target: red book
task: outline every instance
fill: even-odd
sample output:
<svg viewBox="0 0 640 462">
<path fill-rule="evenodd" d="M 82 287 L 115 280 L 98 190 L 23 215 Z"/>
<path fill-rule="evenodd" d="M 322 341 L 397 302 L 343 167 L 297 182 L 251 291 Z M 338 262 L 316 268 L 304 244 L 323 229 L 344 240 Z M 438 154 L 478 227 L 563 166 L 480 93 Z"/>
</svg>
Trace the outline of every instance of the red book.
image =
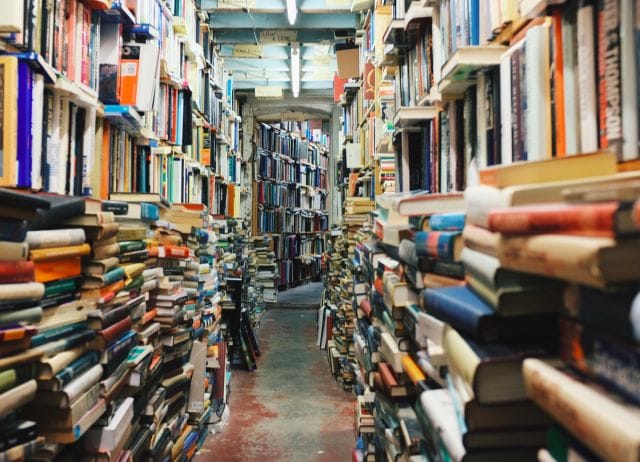
<svg viewBox="0 0 640 462">
<path fill-rule="evenodd" d="M 34 281 L 35 275 L 35 266 L 33 261 L 0 261 L 0 283 L 17 283 Z"/>
<path fill-rule="evenodd" d="M 499 232 L 505 234 L 527 234 L 576 232 L 582 234 L 612 235 L 635 234 L 640 231 L 640 226 L 632 219 L 634 208 L 630 203 L 607 202 L 587 204 L 546 204 L 505 208 L 492 211 L 489 216 L 489 229 L 494 232 Z"/>
<path fill-rule="evenodd" d="M 105 329 L 99 331 L 94 341 L 94 346 L 100 350 L 104 350 L 105 348 L 116 340 L 123 334 L 131 328 L 132 322 L 130 316 L 123 319 Z"/>
</svg>

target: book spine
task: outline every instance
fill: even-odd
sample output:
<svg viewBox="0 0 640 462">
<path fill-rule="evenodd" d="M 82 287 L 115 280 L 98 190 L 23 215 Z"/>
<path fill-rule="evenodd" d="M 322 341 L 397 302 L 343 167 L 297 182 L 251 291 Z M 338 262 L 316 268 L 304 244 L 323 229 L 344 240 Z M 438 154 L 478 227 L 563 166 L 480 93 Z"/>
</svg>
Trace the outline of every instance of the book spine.
<svg viewBox="0 0 640 462">
<path fill-rule="evenodd" d="M 562 16 L 562 42 L 563 48 L 562 52 L 563 62 L 564 98 L 565 119 L 564 120 L 566 147 L 566 151 L 568 155 L 576 154 L 581 152 L 580 116 L 579 109 L 578 70 L 578 61 L 577 52 L 578 48 L 577 31 L 577 3 L 570 3 L 565 5 Z"/>
<path fill-rule="evenodd" d="M 130 317 L 127 317 L 99 332 L 99 334 L 104 340 L 105 346 L 109 346 L 123 334 L 131 328 L 132 322 Z"/>
<path fill-rule="evenodd" d="M 103 372 L 103 368 L 100 364 L 96 364 L 84 373 L 71 381 L 68 385 L 64 387 L 63 392 L 67 397 L 68 401 L 66 405 L 61 407 L 66 407 L 93 385 L 99 381 Z"/>
<path fill-rule="evenodd" d="M 602 149 L 608 148 L 620 154 L 622 140 L 621 95 L 621 56 L 619 32 L 620 20 L 619 4 L 620 0 L 598 0 L 597 26 L 598 86 L 599 106 L 598 110 L 599 118 L 599 144 Z"/>
<path fill-rule="evenodd" d="M 564 361 L 589 376 L 595 378 L 604 385 L 614 389 L 636 403 L 640 403 L 640 383 L 634 379 L 640 372 L 640 352 L 638 348 L 627 344 L 615 338 L 600 333 L 596 330 L 562 317 L 560 321 L 561 356 Z"/>
<path fill-rule="evenodd" d="M 77 359 L 56 374 L 55 379 L 61 387 L 63 387 L 92 367 L 98 363 L 98 353 L 93 351 L 85 354 Z"/>
<path fill-rule="evenodd" d="M 29 282 L 33 280 L 34 276 L 34 263 L 31 261 L 0 261 L 0 283 L 4 284 L 9 283 L 14 283 Z"/>
<path fill-rule="evenodd" d="M 591 0 L 580 0 L 577 15 L 577 42 L 579 106 L 580 120 L 581 152 L 595 152 L 598 148 L 598 132 L 596 80 L 595 76 L 596 66 L 594 58 L 595 50 L 594 15 L 594 6 Z"/>
<path fill-rule="evenodd" d="M 631 0 L 620 0 L 620 41 L 621 63 L 620 71 L 622 87 L 621 91 L 622 123 L 623 142 L 621 151 L 623 160 L 632 160 L 638 158 L 638 142 L 639 138 L 638 121 L 638 96 L 637 79 L 631 77 L 637 73 L 638 62 L 636 54 L 638 50 L 636 43 L 634 27 L 639 5 Z"/>
<path fill-rule="evenodd" d="M 78 228 L 69 228 L 71 229 L 38 231 L 29 231 L 26 235 L 26 239 L 31 249 L 35 249 L 72 246 L 80 245 L 84 243 L 86 238 L 84 229 Z"/>
<path fill-rule="evenodd" d="M 577 379 L 537 359 L 525 359 L 523 366 L 523 372 L 526 390 L 531 399 L 554 418 L 582 442 L 604 459 L 630 462 L 640 458 L 640 450 L 633 430 L 640 425 L 640 419 L 629 407 L 615 400 L 601 389 L 595 389 L 582 383 Z"/>
<path fill-rule="evenodd" d="M 554 70 L 553 81 L 555 112 L 553 116 L 555 123 L 554 129 L 555 143 L 555 157 L 562 157 L 566 155 L 565 101 L 564 62 L 564 53 L 562 16 L 563 12 L 562 8 L 557 8 L 553 11 L 552 18 L 552 38 Z"/>
<path fill-rule="evenodd" d="M 18 65 L 18 89 L 20 97 L 18 99 L 18 115 L 17 161 L 17 170 L 18 174 L 17 183 L 18 186 L 27 188 L 31 187 L 31 171 L 32 139 L 31 130 L 33 102 L 32 103 L 33 89 L 33 72 L 26 61 L 20 61 Z"/>
</svg>

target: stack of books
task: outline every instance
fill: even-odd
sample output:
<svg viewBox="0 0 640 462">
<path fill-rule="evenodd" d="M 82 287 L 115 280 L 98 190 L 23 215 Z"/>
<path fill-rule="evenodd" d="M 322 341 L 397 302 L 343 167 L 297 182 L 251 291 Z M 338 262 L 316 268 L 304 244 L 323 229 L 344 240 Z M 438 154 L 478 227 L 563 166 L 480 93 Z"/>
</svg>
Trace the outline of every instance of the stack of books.
<svg viewBox="0 0 640 462">
<path fill-rule="evenodd" d="M 525 360 L 520 376 L 528 396 L 557 422 L 541 445 L 543 457 L 561 460 L 574 452 L 586 459 L 622 460 L 635 457 L 639 449 L 637 434 L 640 396 L 636 385 L 628 373 L 637 368 L 638 332 L 634 313 L 637 308 L 637 284 L 640 279 L 640 268 L 637 257 L 640 231 L 635 173 L 598 176 L 576 180 L 545 181 L 513 187 L 485 184 L 477 187 L 507 197 L 512 189 L 521 193 L 545 189 L 553 198 L 546 199 L 540 194 L 526 205 L 513 204 L 490 208 L 485 223 L 475 220 L 477 229 L 465 230 L 465 240 L 471 248 L 480 249 L 478 235 L 484 233 L 496 245 L 484 248 L 485 252 L 492 250 L 491 262 L 484 263 L 484 268 L 492 268 L 494 287 L 479 272 L 475 279 L 483 280 L 477 291 L 493 309 L 506 316 L 513 315 L 514 309 L 529 312 L 556 309 L 560 320 L 546 324 L 560 331 L 547 341 L 540 334 L 534 339 L 539 348 L 557 344 L 560 361 L 543 357 L 531 357 Z M 538 163 L 538 168 L 557 169 L 556 160 Z M 555 278 L 550 284 L 546 276 Z M 471 261 L 479 261 L 475 255 Z"/>
</svg>

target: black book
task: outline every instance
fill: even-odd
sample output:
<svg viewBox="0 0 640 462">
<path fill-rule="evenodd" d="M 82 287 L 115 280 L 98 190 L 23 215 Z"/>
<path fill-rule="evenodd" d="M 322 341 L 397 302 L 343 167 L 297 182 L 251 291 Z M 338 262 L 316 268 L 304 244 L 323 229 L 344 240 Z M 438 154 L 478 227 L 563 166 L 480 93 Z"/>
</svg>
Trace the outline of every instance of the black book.
<svg viewBox="0 0 640 462">
<path fill-rule="evenodd" d="M 70 218 L 84 214 L 85 210 L 84 198 L 71 196 L 52 194 L 37 194 L 12 189 L 0 188 L 0 218 L 27 219 L 29 230 L 49 228 Z"/>
</svg>

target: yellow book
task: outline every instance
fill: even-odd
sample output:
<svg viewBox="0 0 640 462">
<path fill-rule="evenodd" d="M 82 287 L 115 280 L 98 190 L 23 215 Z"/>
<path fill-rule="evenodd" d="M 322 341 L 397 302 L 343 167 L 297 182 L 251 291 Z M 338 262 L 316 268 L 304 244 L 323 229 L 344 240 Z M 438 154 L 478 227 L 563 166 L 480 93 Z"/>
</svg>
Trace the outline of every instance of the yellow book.
<svg viewBox="0 0 640 462">
<path fill-rule="evenodd" d="M 507 165 L 499 165 L 480 170 L 480 182 L 485 185 L 501 188 L 514 185 L 540 183 L 575 179 L 605 175 L 611 175 L 617 172 L 617 156 L 613 153 L 593 153 L 538 161 L 520 162 Z"/>
<path fill-rule="evenodd" d="M 36 262 L 40 261 L 61 259 L 65 258 L 89 255 L 91 251 L 91 248 L 89 244 L 76 245 L 50 248 L 34 249 L 30 251 L 30 260 Z"/>
<path fill-rule="evenodd" d="M 17 181 L 17 132 L 18 84 L 17 80 L 18 70 L 18 62 L 17 58 L 9 56 L 0 56 L 0 85 L 3 97 L 0 106 L 0 129 L 2 133 L 2 144 L 0 147 L 0 186 L 15 186 Z"/>
</svg>

